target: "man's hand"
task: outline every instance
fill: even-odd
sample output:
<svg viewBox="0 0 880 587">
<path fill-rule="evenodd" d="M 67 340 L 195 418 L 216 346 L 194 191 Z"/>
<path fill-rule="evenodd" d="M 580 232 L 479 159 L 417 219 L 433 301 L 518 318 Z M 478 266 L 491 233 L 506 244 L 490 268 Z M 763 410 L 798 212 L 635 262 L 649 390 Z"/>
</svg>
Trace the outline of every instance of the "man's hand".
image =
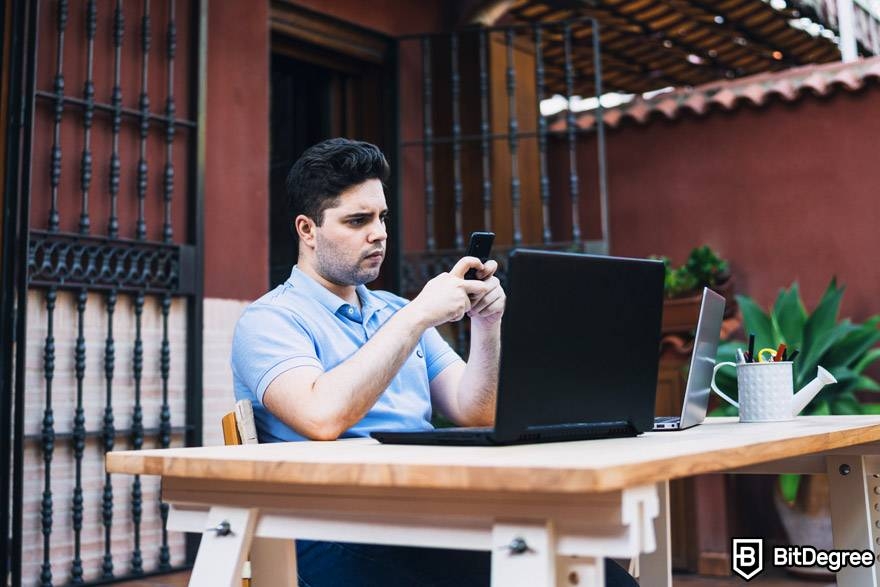
<svg viewBox="0 0 880 587">
<path fill-rule="evenodd" d="M 504 311 L 506 302 L 506 295 L 497 277 L 494 275 L 498 268 L 497 262 L 493 260 L 488 260 L 477 273 L 477 279 L 481 280 L 486 286 L 486 292 L 478 297 L 472 297 L 470 309 L 467 313 L 473 322 L 480 322 L 486 325 L 491 325 L 500 321 Z"/>
<path fill-rule="evenodd" d="M 430 280 L 419 294 L 409 305 L 410 310 L 418 311 L 423 321 L 427 323 L 427 327 L 431 327 L 448 322 L 458 321 L 467 313 L 473 309 L 472 300 L 483 300 L 491 287 L 487 282 L 476 280 L 465 280 L 464 276 L 468 269 L 473 268 L 478 270 L 478 277 L 481 271 L 486 272 L 483 265 L 476 257 L 463 257 L 456 264 L 450 272 L 441 274 Z"/>
</svg>

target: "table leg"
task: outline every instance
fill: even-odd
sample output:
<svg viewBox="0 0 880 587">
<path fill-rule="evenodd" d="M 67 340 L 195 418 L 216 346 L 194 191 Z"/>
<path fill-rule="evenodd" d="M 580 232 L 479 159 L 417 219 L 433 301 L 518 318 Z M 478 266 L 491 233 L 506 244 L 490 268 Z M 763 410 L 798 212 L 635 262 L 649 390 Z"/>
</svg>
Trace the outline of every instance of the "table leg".
<svg viewBox="0 0 880 587">
<path fill-rule="evenodd" d="M 241 585 L 241 569 L 251 543 L 257 519 L 257 510 L 248 508 L 218 507 L 210 507 L 207 519 L 208 524 L 203 534 L 190 579 L 189 585 L 195 587 L 208 585 L 222 587 L 236 587 Z M 223 529 L 228 527 L 228 533 Z"/>
<path fill-rule="evenodd" d="M 880 498 L 880 477 L 874 476 L 880 473 L 880 462 L 877 457 L 863 456 L 836 456 L 828 456 L 826 461 L 829 483 L 833 541 L 834 550 L 859 550 L 874 549 L 878 538 L 875 525 L 880 519 L 880 513 L 877 508 Z M 837 584 L 841 587 L 877 587 L 880 583 L 880 566 L 876 563 L 870 567 L 844 567 L 837 574 Z"/>
<path fill-rule="evenodd" d="M 556 587 L 556 567 L 555 534 L 552 523 L 512 522 L 497 521 L 493 526 L 491 561 L 491 587 L 513 587 L 517 586 L 542 587 Z"/>
<path fill-rule="evenodd" d="M 557 574 L 556 587 L 590 586 L 595 587 L 605 587 L 605 559 L 601 557 L 558 557 L 556 566 Z"/>
<path fill-rule="evenodd" d="M 672 585 L 671 568 L 671 547 L 669 505 L 669 481 L 657 482 L 657 489 L 659 501 L 659 511 L 657 516 L 654 520 L 654 533 L 656 537 L 656 549 L 652 552 L 641 555 L 638 564 L 640 585 L 644 587 L 668 587 Z"/>
<path fill-rule="evenodd" d="M 293 540 L 255 537 L 250 550 L 250 559 L 252 571 L 252 584 L 256 587 L 292 587 L 297 585 L 297 576 L 295 544 Z"/>
</svg>

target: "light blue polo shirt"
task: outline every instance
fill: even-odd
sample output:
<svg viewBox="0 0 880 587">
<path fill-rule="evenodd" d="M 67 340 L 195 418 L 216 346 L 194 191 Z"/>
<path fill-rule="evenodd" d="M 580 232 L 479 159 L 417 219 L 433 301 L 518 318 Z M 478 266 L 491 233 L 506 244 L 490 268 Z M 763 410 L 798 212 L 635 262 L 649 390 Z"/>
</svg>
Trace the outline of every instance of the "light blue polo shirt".
<svg viewBox="0 0 880 587">
<path fill-rule="evenodd" d="M 262 402 L 265 389 L 281 373 L 307 365 L 328 371 L 354 354 L 398 310 L 409 301 L 386 291 L 373 291 L 360 284 L 356 290 L 362 309 L 352 306 L 325 288 L 294 266 L 289 279 L 247 307 L 237 322 L 233 340 L 231 362 L 236 400 L 251 399 L 260 442 L 292 441 L 305 439 L 266 410 Z M 429 328 L 421 337 L 412 353 L 375 404 L 364 418 L 344 433 L 342 437 L 368 436 L 371 430 L 423 430 L 432 428 L 429 382 L 444 369 L 460 358 L 434 328 Z"/>
</svg>

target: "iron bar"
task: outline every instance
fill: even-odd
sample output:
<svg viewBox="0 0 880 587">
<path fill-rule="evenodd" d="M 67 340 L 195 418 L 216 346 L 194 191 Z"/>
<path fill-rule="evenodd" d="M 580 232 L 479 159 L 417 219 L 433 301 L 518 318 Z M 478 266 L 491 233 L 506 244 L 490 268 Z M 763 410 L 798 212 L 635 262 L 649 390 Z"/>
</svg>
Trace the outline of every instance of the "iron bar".
<svg viewBox="0 0 880 587">
<path fill-rule="evenodd" d="M 74 412 L 73 433 L 73 443 L 75 463 L 75 482 L 72 506 L 72 524 L 74 532 L 74 556 L 71 566 L 71 584 L 83 584 L 83 570 L 81 554 L 81 535 L 83 523 L 83 507 L 82 464 L 85 446 L 85 420 L 83 406 L 83 381 L 85 373 L 86 359 L 86 352 L 84 332 L 85 312 L 87 297 L 87 289 L 81 288 L 77 298 L 77 335 L 75 349 L 76 407 Z"/>
<path fill-rule="evenodd" d="M 541 103 L 544 98 L 544 79 L 543 42 L 542 27 L 536 22 L 534 29 L 535 60 L 536 98 L 536 109 L 538 133 L 539 161 L 539 181 L 542 206 L 542 219 L 543 223 L 542 234 L 542 241 L 546 244 L 552 242 L 552 236 L 550 224 L 550 201 L 549 180 L 547 170 L 546 152 L 547 144 L 547 122 L 541 111 Z"/>
<path fill-rule="evenodd" d="M 160 355 L 160 372 L 162 383 L 162 402 L 160 411 L 159 448 L 169 448 L 171 440 L 171 415 L 168 401 L 171 354 L 168 334 L 169 330 L 169 316 L 171 304 L 171 296 L 167 292 L 162 298 L 161 304 L 162 322 L 162 337 Z M 167 522 L 169 511 L 168 503 L 162 502 L 160 497 L 160 514 L 162 521 L 162 538 L 159 555 L 159 569 L 171 569 L 170 552 L 168 543 Z"/>
<path fill-rule="evenodd" d="M 91 132 L 94 114 L 94 108 L 95 88 L 93 79 L 94 71 L 94 43 L 97 24 L 97 12 L 95 0 L 88 0 L 86 7 L 87 68 L 83 91 L 83 99 L 85 103 L 83 115 L 84 142 L 80 168 L 82 197 L 79 230 L 80 234 L 88 234 L 90 230 L 89 205 L 89 190 L 91 185 L 93 161 L 91 149 Z"/>
<path fill-rule="evenodd" d="M 143 425 L 143 415 L 141 403 L 141 387 L 143 363 L 142 317 L 144 304 L 144 293 L 138 292 L 135 296 L 135 339 L 133 351 L 134 403 L 131 427 L 132 431 L 131 442 L 133 450 L 141 450 L 144 438 Z M 130 567 L 132 574 L 143 574 L 143 561 L 141 549 L 142 493 L 140 475 L 135 475 L 132 483 L 131 498 L 131 513 L 134 530 L 134 547 L 132 553 Z"/>
<path fill-rule="evenodd" d="M 113 430 L 114 439 L 124 438 L 131 439 L 133 432 L 133 428 L 117 427 Z M 104 437 L 104 433 L 103 429 L 86 430 L 85 435 L 86 440 L 96 439 L 103 443 Z M 170 430 L 172 437 L 183 435 L 192 431 L 192 426 L 172 426 Z M 144 437 L 158 437 L 161 431 L 158 426 L 149 428 L 145 427 L 142 430 Z M 55 441 L 70 439 L 74 436 L 72 431 L 62 432 L 56 430 L 54 434 Z M 24 441 L 29 442 L 40 441 L 42 437 L 41 433 L 30 433 L 23 436 Z"/>
<path fill-rule="evenodd" d="M 436 244 L 434 233 L 434 189 L 433 166 L 433 151 L 432 96 L 431 49 L 430 39 L 422 38 L 423 73 L 423 135 L 424 141 L 423 148 L 425 191 L 426 221 L 426 242 L 428 250 L 435 250 Z"/>
<path fill-rule="evenodd" d="M 472 142 L 480 142 L 485 138 L 490 141 L 506 140 L 510 137 L 509 133 L 493 133 L 485 135 L 480 134 L 462 135 L 458 138 L 461 143 Z M 443 144 L 450 144 L 454 141 L 452 136 L 435 137 L 431 140 L 434 145 Z M 519 139 L 539 137 L 539 131 L 518 131 L 516 135 Z M 414 139 L 403 142 L 402 147 L 423 146 L 428 142 L 423 139 Z M 546 136 L 555 136 L 568 137 L 568 129 L 556 131 L 550 130 L 546 130 Z M 593 132 L 592 129 L 583 129 L 576 127 L 574 130 L 576 134 L 589 134 Z"/>
<path fill-rule="evenodd" d="M 137 187 L 138 213 L 135 232 L 135 237 L 140 240 L 146 239 L 145 202 L 148 179 L 147 180 L 148 168 L 146 157 L 146 147 L 149 128 L 149 117 L 150 105 L 148 91 L 148 74 L 149 54 L 151 42 L 150 21 L 150 0 L 144 0 L 144 10 L 141 22 L 141 43 L 142 55 L 141 78 L 141 91 L 138 104 L 141 113 L 140 126 L 139 157 L 137 167 Z"/>
<path fill-rule="evenodd" d="M 0 469 L 10 474 L 0 486 L 0 579 L 17 586 L 22 583 L 24 470 L 25 398 L 28 295 L 27 267 L 33 150 L 34 92 L 37 66 L 39 7 L 37 2 L 12 2 L 5 13 L 12 16 L 10 26 L 21 41 L 9 43 L 8 112 L 4 168 L 3 241 L 0 266 L 4 290 L 0 298 L 0 416 Z"/>
<path fill-rule="evenodd" d="M 144 241 L 114 239 L 98 236 L 85 237 L 69 233 L 51 233 L 44 231 L 32 231 L 28 252 L 28 265 L 31 286 L 57 286 L 67 288 L 87 287 L 92 290 L 113 289 L 129 291 L 181 293 L 184 288 L 181 282 L 181 274 L 184 258 L 191 256 L 192 247 Z"/>
<path fill-rule="evenodd" d="M 51 200 L 48 225 L 50 231 L 58 231 L 60 223 L 60 217 L 58 209 L 59 187 L 62 165 L 61 134 L 61 124 L 63 111 L 64 89 L 63 59 L 65 31 L 68 20 L 68 0 L 59 0 L 57 7 L 57 34 L 56 71 L 53 84 L 54 113 L 53 142 L 51 153 Z"/>
<path fill-rule="evenodd" d="M 187 446 L 202 446 L 203 402 L 202 398 L 203 386 L 203 284 L 202 278 L 204 263 L 203 257 L 205 201 L 205 167 L 206 141 L 205 126 L 207 111 L 207 59 L 208 0 L 198 0 L 195 4 L 198 8 L 197 17 L 191 20 L 190 38 L 195 39 L 196 50 L 192 52 L 192 69 L 198 73 L 194 89 L 190 94 L 192 111 L 196 113 L 198 124 L 195 140 L 190 142 L 189 163 L 188 205 L 187 242 L 193 245 L 192 271 L 194 275 L 192 291 L 187 300 L 186 336 L 186 423 L 187 429 L 185 441 Z M 195 559 L 200 539 L 190 534 L 186 540 L 186 561 L 191 564 Z"/>
<path fill-rule="evenodd" d="M 170 120 L 163 114 L 148 113 L 148 121 L 152 124 L 164 126 L 171 122 L 177 127 L 193 129 L 197 128 L 197 122 L 185 119 L 177 118 Z M 62 102 L 65 108 L 68 106 L 81 109 L 85 106 L 85 102 L 80 98 L 72 96 L 62 96 Z M 141 121 L 144 113 L 142 111 L 125 107 L 118 109 L 121 116 Z M 94 102 L 94 108 L 96 113 L 114 114 L 115 108 L 112 103 L 108 104 L 98 102 Z M 49 92 L 42 90 L 35 91 L 35 97 L 46 100 L 55 100 L 56 96 L 53 92 Z"/>
<path fill-rule="evenodd" d="M 488 95 L 489 91 L 487 57 L 487 39 L 488 33 L 482 29 L 479 33 L 479 85 L 481 108 L 480 135 L 476 137 L 481 141 L 482 161 L 482 190 L 484 225 L 484 230 L 491 231 L 491 223 L 492 217 L 491 210 L 492 206 L 490 156 L 490 130 L 488 118 Z M 460 142 L 462 137 L 458 137 Z"/>
<path fill-rule="evenodd" d="M 114 416 L 112 404 L 112 388 L 115 366 L 115 344 L 113 330 L 113 320 L 117 296 L 116 290 L 110 290 L 106 295 L 107 333 L 105 344 L 104 369 L 105 379 L 105 404 L 101 430 L 104 454 L 113 451 L 116 433 L 114 423 Z M 112 578 L 114 570 L 111 537 L 113 514 L 113 491 L 111 475 L 105 471 L 104 483 L 102 497 L 102 523 L 104 530 L 104 553 L 102 561 L 102 578 Z"/>
<path fill-rule="evenodd" d="M 165 113 L 167 121 L 165 137 L 166 141 L 166 157 L 163 176 L 164 214 L 163 239 L 166 243 L 172 242 L 173 233 L 172 229 L 171 210 L 174 182 L 173 149 L 173 143 L 175 132 L 175 126 L 173 122 L 176 113 L 174 97 L 174 66 L 177 38 L 177 34 L 175 17 L 176 1 L 170 0 L 170 15 L 167 33 L 167 57 L 168 61 L 167 94 Z"/>
<path fill-rule="evenodd" d="M 458 35 L 453 32 L 450 41 L 452 107 L 453 163 L 453 181 L 455 225 L 455 248 L 464 248 L 462 209 L 463 205 L 463 189 L 461 171 L 461 144 L 459 139 L 461 134 L 460 107 L 459 45 Z"/>
<path fill-rule="evenodd" d="M 602 90 L 602 72 L 599 22 L 595 19 L 592 24 L 593 36 L 594 71 L 594 85 L 596 89 L 597 105 L 595 112 L 597 144 L 597 162 L 599 181 L 600 209 L 600 216 L 604 254 L 608 254 L 610 250 L 610 241 L 608 207 L 607 177 L 604 108 L 601 102 Z"/>
<path fill-rule="evenodd" d="M 520 185 L 518 159 L 518 126 L 515 89 L 516 89 L 516 81 L 513 46 L 514 32 L 513 28 L 507 28 L 505 37 L 506 41 L 507 66 L 506 73 L 506 85 L 508 101 L 508 140 L 511 174 L 511 197 L 513 220 L 513 239 L 514 245 L 520 244 L 522 240 L 520 212 Z"/>
<path fill-rule="evenodd" d="M 119 139 L 122 117 L 121 58 L 121 53 L 124 31 L 124 15 L 122 9 L 122 0 L 117 0 L 114 12 L 113 38 L 114 54 L 114 80 L 111 94 L 112 112 L 112 149 L 109 174 L 110 208 L 110 216 L 108 222 L 108 235 L 112 238 L 118 237 L 119 232 L 118 209 L 118 198 L 120 183 L 121 164 L 119 154 Z"/>
<path fill-rule="evenodd" d="M 572 58 L 571 24 L 567 22 L 564 26 L 564 43 L 565 65 L 566 93 L 567 106 L 566 113 L 566 125 L 568 140 L 569 164 L 569 187 L 571 204 L 572 224 L 572 240 L 580 243 L 581 235 L 579 220 L 579 181 L 576 164 L 576 137 L 574 131 L 576 124 L 574 113 L 571 108 L 571 100 L 573 95 L 574 73 Z"/>
<path fill-rule="evenodd" d="M 53 522 L 53 506 L 51 484 L 51 468 L 54 452 L 55 439 L 52 389 L 55 367 L 54 314 L 57 296 L 57 289 L 53 287 L 46 291 L 47 333 L 44 345 L 43 362 L 45 385 L 45 403 L 41 431 L 41 446 L 43 455 L 44 469 L 43 489 L 41 503 L 41 530 L 43 537 L 43 560 L 41 565 L 40 582 L 42 586 L 52 586 L 51 547 L 51 537 Z"/>
</svg>

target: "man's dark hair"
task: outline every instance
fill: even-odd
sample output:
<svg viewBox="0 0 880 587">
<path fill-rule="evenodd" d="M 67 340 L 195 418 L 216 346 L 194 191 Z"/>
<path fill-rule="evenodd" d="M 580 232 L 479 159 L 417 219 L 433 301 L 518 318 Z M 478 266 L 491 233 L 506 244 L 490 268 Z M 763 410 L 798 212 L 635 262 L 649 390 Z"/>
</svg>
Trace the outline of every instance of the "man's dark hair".
<svg viewBox="0 0 880 587">
<path fill-rule="evenodd" d="M 289 211 L 291 220 L 302 214 L 314 220 L 319 227 L 322 223 L 324 210 L 334 206 L 340 194 L 350 188 L 371 179 L 378 179 L 385 183 L 389 175 L 389 166 L 384 156 L 378 147 L 370 143 L 342 138 L 334 138 L 326 140 L 307 149 L 291 168 L 286 181 Z"/>
</svg>

